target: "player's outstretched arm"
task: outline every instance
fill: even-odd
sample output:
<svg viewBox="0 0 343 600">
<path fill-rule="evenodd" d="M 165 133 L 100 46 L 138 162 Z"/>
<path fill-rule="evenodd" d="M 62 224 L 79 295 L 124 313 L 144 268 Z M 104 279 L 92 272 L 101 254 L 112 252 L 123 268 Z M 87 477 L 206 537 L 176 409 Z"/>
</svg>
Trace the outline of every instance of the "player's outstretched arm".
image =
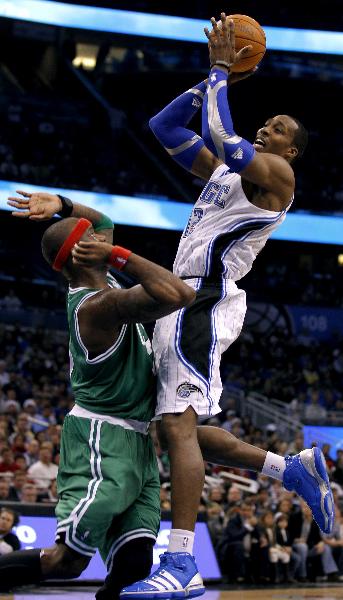
<svg viewBox="0 0 343 600">
<path fill-rule="evenodd" d="M 31 220 L 38 221 L 48 220 L 52 218 L 57 214 L 63 218 L 67 217 L 86 218 L 92 223 L 95 232 L 100 232 L 105 237 L 106 241 L 111 242 L 113 238 L 113 223 L 107 216 L 100 212 L 78 203 L 74 203 L 69 199 L 60 195 L 43 192 L 37 192 L 31 193 L 21 190 L 16 190 L 19 196 L 9 197 L 7 204 L 13 208 L 12 215 L 21 218 L 27 218 Z"/>
<path fill-rule="evenodd" d="M 193 116 L 202 105 L 203 100 L 206 90 L 206 82 L 201 82 L 188 90 L 175 99 L 156 115 L 150 119 L 149 125 L 154 134 L 170 156 L 181 166 L 187 170 L 191 171 L 193 161 L 199 151 L 204 145 L 202 138 L 193 131 L 186 127 Z"/>
<path fill-rule="evenodd" d="M 84 267 L 107 263 L 119 270 L 123 270 L 138 280 L 139 284 L 127 290 L 106 289 L 91 297 L 82 307 L 79 312 L 80 321 L 83 325 L 87 322 L 94 335 L 95 326 L 105 331 L 109 328 L 132 322 L 149 322 L 166 315 L 193 302 L 195 298 L 195 291 L 170 271 L 123 248 L 105 243 L 80 241 L 74 246 L 72 253 L 73 263 Z"/>
<path fill-rule="evenodd" d="M 211 149 L 228 166 L 232 172 L 240 173 L 242 177 L 264 189 L 274 193 L 278 200 L 281 208 L 288 204 L 294 189 L 294 174 L 289 164 L 281 156 L 265 153 L 256 153 L 254 147 L 246 140 L 237 135 L 234 130 L 227 95 L 227 85 L 229 69 L 231 64 L 240 60 L 241 54 L 250 47 L 243 48 L 237 55 L 234 50 L 234 25 L 232 21 L 227 28 L 225 12 L 221 14 L 222 27 L 220 31 L 214 18 L 210 19 L 213 27 L 211 34 L 205 29 L 209 42 L 211 57 L 215 64 L 211 70 L 209 77 L 209 83 L 203 105 L 203 138 L 206 146 Z M 202 151 L 193 165 L 193 171 L 207 179 L 210 171 L 206 154 Z"/>
</svg>

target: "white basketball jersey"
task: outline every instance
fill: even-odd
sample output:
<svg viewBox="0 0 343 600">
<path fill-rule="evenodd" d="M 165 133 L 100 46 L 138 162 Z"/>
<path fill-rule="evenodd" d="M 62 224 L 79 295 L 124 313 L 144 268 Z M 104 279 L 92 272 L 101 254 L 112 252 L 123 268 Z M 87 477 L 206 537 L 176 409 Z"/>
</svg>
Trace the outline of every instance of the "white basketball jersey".
<svg viewBox="0 0 343 600">
<path fill-rule="evenodd" d="M 242 188 L 240 175 L 230 172 L 226 164 L 222 164 L 214 172 L 197 200 L 181 239 L 174 264 L 174 273 L 180 277 L 207 277 L 211 279 L 219 279 L 223 277 L 236 281 L 240 279 L 249 272 L 256 257 L 261 250 L 272 233 L 284 220 L 291 202 L 285 210 L 278 212 L 271 211 L 260 208 L 249 202 Z"/>
</svg>

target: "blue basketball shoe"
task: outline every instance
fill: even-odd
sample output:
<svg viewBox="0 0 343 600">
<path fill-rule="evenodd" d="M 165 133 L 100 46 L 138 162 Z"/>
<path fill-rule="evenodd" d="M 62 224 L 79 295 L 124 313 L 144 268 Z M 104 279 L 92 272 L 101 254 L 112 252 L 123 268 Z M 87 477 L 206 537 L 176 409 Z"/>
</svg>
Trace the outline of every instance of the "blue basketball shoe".
<svg viewBox="0 0 343 600">
<path fill-rule="evenodd" d="M 319 448 L 316 447 L 311 449 L 307 449 L 294 456 L 285 456 L 286 466 L 283 477 L 283 484 L 286 490 L 295 492 L 302 497 L 311 509 L 314 519 L 323 533 L 328 534 L 332 532 L 334 521 L 334 503 L 325 461 L 323 453 Z"/>
<path fill-rule="evenodd" d="M 121 600 L 137 599 L 174 598 L 196 597 L 204 594 L 205 590 L 202 578 L 199 572 L 194 558 L 191 554 L 184 552 L 166 552 L 160 556 L 160 567 L 144 580 L 135 583 L 122 589 L 120 595 Z"/>
</svg>

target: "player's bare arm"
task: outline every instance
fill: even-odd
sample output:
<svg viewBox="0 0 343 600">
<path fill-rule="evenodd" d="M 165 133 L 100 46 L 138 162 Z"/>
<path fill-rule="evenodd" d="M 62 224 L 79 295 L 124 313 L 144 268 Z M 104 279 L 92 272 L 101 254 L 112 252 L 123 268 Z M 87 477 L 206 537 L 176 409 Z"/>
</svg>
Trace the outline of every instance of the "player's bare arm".
<svg viewBox="0 0 343 600">
<path fill-rule="evenodd" d="M 139 280 L 139 284 L 127 290 L 106 288 L 86 301 L 79 310 L 79 321 L 81 337 L 87 348 L 92 351 L 98 351 L 109 346 L 109 335 L 113 335 L 112 344 L 118 335 L 120 327 L 125 323 L 150 322 L 155 320 L 192 303 L 195 298 L 195 291 L 180 279 L 164 268 L 131 252 L 125 265 L 125 272 Z M 108 263 L 115 247 L 107 243 L 79 241 L 72 251 L 73 263 L 82 267 L 95 266 Z"/>
<path fill-rule="evenodd" d="M 72 202 L 62 196 L 45 192 L 36 192 L 32 193 L 21 190 L 17 190 L 18 196 L 8 197 L 7 204 L 16 210 L 12 210 L 12 216 L 20 218 L 26 218 L 35 221 L 42 221 L 51 219 L 62 211 L 62 216 L 70 216 L 78 218 L 87 218 L 93 225 L 95 231 L 101 231 L 101 234 L 107 242 L 112 242 L 113 236 L 113 226 L 111 220 L 100 212 L 81 204 Z M 63 210 L 67 212 L 63 215 Z"/>
</svg>

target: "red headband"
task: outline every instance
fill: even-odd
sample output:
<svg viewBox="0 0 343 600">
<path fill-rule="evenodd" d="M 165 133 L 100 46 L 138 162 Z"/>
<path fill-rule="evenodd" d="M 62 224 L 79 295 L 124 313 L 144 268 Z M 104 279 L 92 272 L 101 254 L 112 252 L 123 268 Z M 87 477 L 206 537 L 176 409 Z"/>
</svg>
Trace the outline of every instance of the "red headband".
<svg viewBox="0 0 343 600">
<path fill-rule="evenodd" d="M 84 218 L 80 218 L 75 226 L 60 248 L 57 254 L 53 263 L 53 269 L 57 271 L 61 271 L 63 266 L 67 260 L 73 247 L 81 238 L 84 233 L 92 224 L 89 220 Z"/>
</svg>

